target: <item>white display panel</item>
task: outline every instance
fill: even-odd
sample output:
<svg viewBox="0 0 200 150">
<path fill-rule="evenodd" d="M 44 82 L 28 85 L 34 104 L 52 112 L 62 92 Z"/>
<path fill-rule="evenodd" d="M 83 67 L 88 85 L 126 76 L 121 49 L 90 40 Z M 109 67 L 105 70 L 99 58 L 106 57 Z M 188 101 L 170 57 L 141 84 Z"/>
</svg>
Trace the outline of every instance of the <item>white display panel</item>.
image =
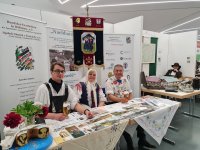
<svg viewBox="0 0 200 150">
<path fill-rule="evenodd" d="M 104 58 L 105 68 L 102 72 L 102 87 L 105 87 L 105 83 L 108 78 L 109 75 L 113 74 L 113 68 L 116 64 L 120 64 L 123 65 L 124 69 L 124 76 L 131 82 L 133 82 L 133 64 L 132 64 L 134 45 L 134 35 L 126 34 L 105 34 L 104 37 Z"/>
<path fill-rule="evenodd" d="M 6 14 L 0 13 L 0 47 L 1 51 L 0 60 L 0 66 L 1 70 L 0 79 L 1 88 L 0 93 L 0 108 L 1 112 L 0 116 L 0 120 L 3 120 L 3 116 L 19 103 L 26 100 L 33 100 L 35 96 L 35 92 L 37 88 L 43 81 L 45 77 L 44 62 L 42 61 L 46 60 L 42 57 L 45 57 L 44 49 L 43 45 L 45 32 L 44 24 L 38 21 L 34 21 L 32 20 L 14 16 Z"/>
</svg>

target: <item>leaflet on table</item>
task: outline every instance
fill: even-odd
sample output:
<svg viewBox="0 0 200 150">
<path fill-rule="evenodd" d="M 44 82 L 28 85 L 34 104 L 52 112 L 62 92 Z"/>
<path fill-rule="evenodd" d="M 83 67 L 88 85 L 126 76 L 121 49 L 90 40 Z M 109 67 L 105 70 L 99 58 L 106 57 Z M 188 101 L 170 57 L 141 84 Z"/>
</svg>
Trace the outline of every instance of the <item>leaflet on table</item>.
<svg viewBox="0 0 200 150">
<path fill-rule="evenodd" d="M 162 107 L 167 106 L 165 104 L 161 102 L 154 98 L 145 98 L 144 100 L 148 105 L 156 107 Z"/>
<path fill-rule="evenodd" d="M 86 122 L 84 122 L 76 126 L 86 134 L 88 134 L 94 131 L 96 131 L 107 127 L 112 125 L 120 120 L 119 117 L 117 117 L 111 114 L 105 113 L 107 114 L 101 114 L 103 115 L 96 116 L 92 119 L 91 119 Z"/>
<path fill-rule="evenodd" d="M 58 144 L 62 143 L 69 140 L 76 138 L 78 138 L 87 134 L 89 134 L 95 131 L 97 131 L 105 128 L 111 126 L 116 123 L 119 122 L 115 117 L 107 118 L 103 118 L 105 117 L 104 115 L 102 119 L 102 117 L 98 117 L 101 119 L 97 122 L 93 122 L 93 121 L 85 123 L 83 122 L 77 125 L 73 125 L 65 127 L 65 128 L 58 131 L 56 131 L 51 134 L 53 138 L 55 143 Z M 111 113 L 110 116 L 112 116 Z M 108 117 L 107 114 L 106 117 Z"/>
<path fill-rule="evenodd" d="M 86 134 L 90 134 L 91 132 L 95 132 L 94 131 L 91 127 L 91 126 L 86 123 L 82 123 L 76 126 L 78 127 L 78 128 Z"/>
<path fill-rule="evenodd" d="M 127 106 L 130 104 L 128 103 L 115 103 L 117 104 L 108 105 L 104 108 L 110 113 L 117 111 L 115 110 L 119 111 L 123 111 L 123 107 L 122 109 L 123 106 Z"/>
<path fill-rule="evenodd" d="M 143 98 L 135 98 L 131 100 L 131 102 L 136 103 L 143 103 Z"/>
<path fill-rule="evenodd" d="M 83 131 L 82 131 L 77 127 L 74 125 L 70 126 L 69 126 L 65 128 L 74 138 L 77 138 L 85 135 Z"/>
<path fill-rule="evenodd" d="M 78 118 L 76 115 L 69 114 L 68 118 L 62 121 L 53 120 L 51 119 L 46 119 L 45 121 L 48 126 L 49 124 L 50 130 L 54 132 L 55 131 L 61 130 L 63 128 L 72 124 L 75 124 L 82 121 L 80 119 L 80 114 Z M 84 117 L 83 119 L 84 122 Z M 83 117 L 85 116 L 81 116 Z"/>
<path fill-rule="evenodd" d="M 111 126 L 120 121 L 121 120 L 114 118 L 116 117 L 110 117 L 112 118 L 108 118 L 104 120 L 102 120 L 98 122 L 96 122 L 92 124 L 90 124 L 91 129 L 94 129 L 92 130 L 97 131 Z"/>
<path fill-rule="evenodd" d="M 161 103 L 165 104 L 166 106 L 170 106 L 175 105 L 181 103 L 179 102 L 170 100 L 162 98 L 155 97 L 157 98 L 154 98 Z"/>
<path fill-rule="evenodd" d="M 106 107 L 95 107 L 97 108 L 93 108 L 91 111 L 93 114 L 95 116 L 108 113 L 108 110 L 107 112 Z"/>
<path fill-rule="evenodd" d="M 69 140 L 73 139 L 72 135 L 71 135 L 66 131 L 68 130 L 63 129 L 55 132 L 52 132 L 51 134 L 55 143 L 58 144 L 62 143 Z"/>
<path fill-rule="evenodd" d="M 52 132 L 51 134 L 55 143 L 58 144 L 62 143 L 69 140 L 80 137 L 85 135 L 86 134 L 75 125 L 70 125 L 72 126 L 68 126 L 56 131 Z"/>
</svg>

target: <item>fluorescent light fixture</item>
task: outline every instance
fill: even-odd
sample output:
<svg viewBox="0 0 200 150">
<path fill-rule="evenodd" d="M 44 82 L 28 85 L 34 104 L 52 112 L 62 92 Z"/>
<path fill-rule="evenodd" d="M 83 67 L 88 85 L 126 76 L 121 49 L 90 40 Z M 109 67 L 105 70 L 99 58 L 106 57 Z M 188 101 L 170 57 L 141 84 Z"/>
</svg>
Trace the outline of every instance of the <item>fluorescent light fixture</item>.
<svg viewBox="0 0 200 150">
<path fill-rule="evenodd" d="M 178 30 L 176 30 L 164 32 L 165 34 L 177 32 L 187 31 L 198 30 L 200 29 L 200 27 L 196 27 L 198 28 L 190 28 Z M 162 31 L 161 33 L 163 33 Z"/>
<path fill-rule="evenodd" d="M 70 1 L 71 0 L 58 0 L 61 5 L 62 3 L 62 5 Z"/>
<path fill-rule="evenodd" d="M 200 19 L 200 17 L 196 17 L 198 18 L 195 18 L 191 20 L 185 22 L 175 26 L 167 29 L 161 32 L 162 33 L 163 33 L 176 28 L 189 23 L 197 20 Z"/>
<path fill-rule="evenodd" d="M 172 3 L 176 3 L 191 2 L 200 2 L 200 0 L 181 0 L 177 1 L 179 0 L 176 0 L 172 1 L 160 1 L 146 2 L 131 3 L 114 4 L 102 5 L 92 5 L 88 7 L 109 7 L 124 6 L 139 5 L 144 5 L 155 4 L 159 4 Z"/>
<path fill-rule="evenodd" d="M 88 4 L 89 7 L 89 5 L 94 3 L 100 0 L 94 0 L 90 2 L 81 6 L 81 8 L 85 8 Z"/>
</svg>

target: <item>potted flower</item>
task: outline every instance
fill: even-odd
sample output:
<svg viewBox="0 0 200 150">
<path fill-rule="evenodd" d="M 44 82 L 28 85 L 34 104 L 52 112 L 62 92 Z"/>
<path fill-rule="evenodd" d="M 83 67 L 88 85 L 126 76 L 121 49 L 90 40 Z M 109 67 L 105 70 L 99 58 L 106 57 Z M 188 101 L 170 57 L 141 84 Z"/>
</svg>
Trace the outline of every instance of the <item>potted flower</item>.
<svg viewBox="0 0 200 150">
<path fill-rule="evenodd" d="M 48 113 L 48 107 L 42 105 L 38 103 L 36 104 L 32 101 L 26 101 L 21 104 L 18 104 L 15 109 L 14 107 L 11 111 L 11 113 L 7 114 L 6 115 L 4 118 L 3 124 L 8 127 L 13 128 L 17 127 L 23 120 L 24 117 L 25 120 L 25 124 L 27 125 L 30 125 L 35 123 L 35 117 L 39 117 L 44 118 Z M 23 116 L 23 118 L 22 117 L 20 116 Z"/>
</svg>

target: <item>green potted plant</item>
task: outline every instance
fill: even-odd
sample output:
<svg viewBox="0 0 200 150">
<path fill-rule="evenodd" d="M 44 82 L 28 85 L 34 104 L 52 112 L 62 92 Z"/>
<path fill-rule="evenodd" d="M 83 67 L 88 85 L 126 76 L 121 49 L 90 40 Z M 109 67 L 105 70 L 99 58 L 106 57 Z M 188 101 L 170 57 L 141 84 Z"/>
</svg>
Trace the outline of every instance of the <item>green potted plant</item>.
<svg viewBox="0 0 200 150">
<path fill-rule="evenodd" d="M 4 122 L 3 122 L 5 126 L 10 127 L 16 127 L 16 121 L 14 119 L 16 115 L 16 114 L 24 117 L 26 126 L 27 125 L 30 125 L 35 123 L 35 117 L 39 117 L 44 118 L 48 113 L 48 107 L 43 106 L 40 104 L 36 104 L 32 101 L 26 101 L 21 104 L 19 104 L 14 108 L 12 109 L 10 114 L 6 114 Z M 21 123 L 19 120 L 17 125 Z"/>
</svg>

